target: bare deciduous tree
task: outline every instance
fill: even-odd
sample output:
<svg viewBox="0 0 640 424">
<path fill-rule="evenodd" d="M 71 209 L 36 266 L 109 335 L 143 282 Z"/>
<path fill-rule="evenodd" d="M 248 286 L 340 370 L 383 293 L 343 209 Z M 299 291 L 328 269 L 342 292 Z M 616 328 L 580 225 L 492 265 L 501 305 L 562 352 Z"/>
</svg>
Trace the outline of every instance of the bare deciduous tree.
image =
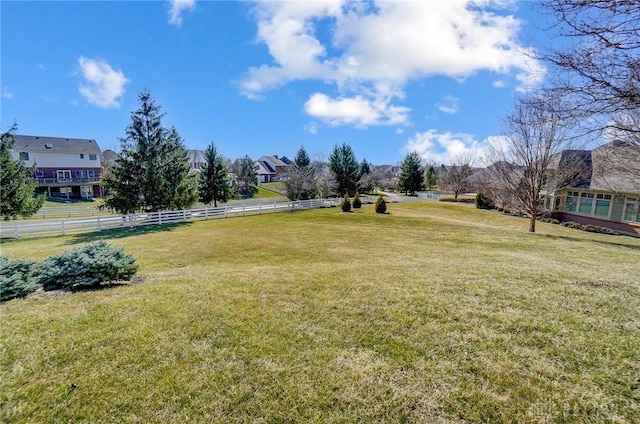
<svg viewBox="0 0 640 424">
<path fill-rule="evenodd" d="M 541 57 L 555 68 L 550 89 L 545 93 L 549 97 L 560 96 L 570 99 L 559 112 L 578 121 L 582 131 L 575 133 L 580 136 L 590 136 L 597 139 L 601 137 L 627 145 L 627 153 L 623 155 L 613 155 L 599 162 L 608 168 L 593 171 L 603 174 L 612 172 L 640 186 L 640 172 L 637 165 L 640 161 L 640 3 L 636 0 L 548 0 L 539 5 L 551 15 L 553 24 L 550 29 L 553 34 L 562 37 L 565 42 L 555 44 L 560 46 L 545 53 Z M 604 154 L 618 151 L 615 149 L 603 149 L 598 152 Z"/>
<path fill-rule="evenodd" d="M 549 181 L 552 162 L 568 145 L 569 140 L 566 122 L 556 113 L 554 108 L 547 99 L 532 96 L 520 99 L 516 104 L 513 111 L 505 119 L 505 136 L 498 142 L 491 145 L 488 159 L 493 165 L 488 168 L 491 172 L 498 203 L 514 211 L 526 214 L 530 217 L 529 232 L 535 232 L 536 218 L 540 208 L 541 195 L 549 189 Z M 556 179 L 568 185 L 564 174 Z"/>
<path fill-rule="evenodd" d="M 453 192 L 456 200 L 460 194 L 467 192 L 470 188 L 470 178 L 474 172 L 472 167 L 475 159 L 471 154 L 462 154 L 454 158 L 453 164 L 444 170 L 443 168 L 438 178 L 440 182 L 440 186 L 445 190 Z"/>
</svg>

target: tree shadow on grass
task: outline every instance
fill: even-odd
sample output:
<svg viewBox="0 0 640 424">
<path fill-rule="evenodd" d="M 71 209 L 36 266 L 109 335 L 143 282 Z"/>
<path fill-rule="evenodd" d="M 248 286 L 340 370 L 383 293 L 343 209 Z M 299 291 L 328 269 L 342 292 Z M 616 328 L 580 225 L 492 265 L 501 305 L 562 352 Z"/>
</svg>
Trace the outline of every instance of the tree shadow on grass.
<svg viewBox="0 0 640 424">
<path fill-rule="evenodd" d="M 640 245 L 635 245 L 617 242 L 611 241 L 596 240 L 592 239 L 587 239 L 575 237 L 546 234 L 540 236 L 542 236 L 546 238 L 563 240 L 575 242 L 587 242 L 605 245 L 608 246 L 613 246 L 626 248 L 634 250 L 640 250 Z M 626 237 L 624 236 L 613 236 L 613 235 L 609 237 Z M 628 238 L 631 240 L 631 237 Z"/>
<path fill-rule="evenodd" d="M 107 240 L 120 239 L 135 236 L 173 231 L 177 229 L 186 227 L 191 225 L 193 222 L 181 222 L 170 224 L 141 226 L 130 228 L 129 227 L 125 228 L 109 229 L 98 232 L 79 234 L 74 237 L 68 244 L 74 245 L 83 243 L 87 243 L 100 240 Z"/>
</svg>

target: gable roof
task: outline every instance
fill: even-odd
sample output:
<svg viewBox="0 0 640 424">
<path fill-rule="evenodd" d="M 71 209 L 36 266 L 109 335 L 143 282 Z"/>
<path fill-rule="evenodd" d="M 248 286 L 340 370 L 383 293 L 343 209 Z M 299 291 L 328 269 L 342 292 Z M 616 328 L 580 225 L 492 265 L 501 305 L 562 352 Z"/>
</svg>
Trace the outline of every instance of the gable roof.
<svg viewBox="0 0 640 424">
<path fill-rule="evenodd" d="M 281 160 L 274 156 L 263 156 L 257 160 L 259 161 L 257 162 L 267 162 L 274 166 L 278 167 L 279 166 L 286 166 L 288 165 Z"/>
<path fill-rule="evenodd" d="M 95 140 L 87 139 L 49 137 L 21 135 L 16 135 L 14 144 L 12 150 L 33 153 L 80 154 L 78 153 L 92 154 L 101 154 L 100 148 Z"/>
</svg>

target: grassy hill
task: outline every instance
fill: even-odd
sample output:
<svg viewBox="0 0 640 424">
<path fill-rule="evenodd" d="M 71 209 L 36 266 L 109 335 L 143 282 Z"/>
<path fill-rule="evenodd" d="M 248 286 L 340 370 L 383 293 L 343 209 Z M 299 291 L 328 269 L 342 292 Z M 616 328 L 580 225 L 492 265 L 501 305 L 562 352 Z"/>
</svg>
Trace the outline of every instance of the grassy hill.
<svg viewBox="0 0 640 424">
<path fill-rule="evenodd" d="M 539 223 L 538 234 L 526 234 L 527 221 L 463 205 L 432 203 L 390 204 L 388 215 L 377 215 L 369 204 L 356 213 L 344 214 L 335 208 L 208 221 L 155 229 L 3 242 L 3 256 L 40 259 L 102 236 L 137 257 L 143 282 L 110 289 L 54 296 L 42 293 L 0 305 L 2 352 L 0 396 L 3 422 L 250 422 L 254 423 L 333 422 L 636 422 L 640 412 L 640 239 L 600 235 Z"/>
</svg>

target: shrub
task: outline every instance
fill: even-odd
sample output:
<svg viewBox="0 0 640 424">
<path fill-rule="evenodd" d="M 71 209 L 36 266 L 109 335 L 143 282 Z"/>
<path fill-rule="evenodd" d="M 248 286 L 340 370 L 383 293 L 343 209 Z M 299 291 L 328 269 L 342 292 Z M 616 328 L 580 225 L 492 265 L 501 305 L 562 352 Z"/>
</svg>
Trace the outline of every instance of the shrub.
<svg viewBox="0 0 640 424">
<path fill-rule="evenodd" d="M 351 204 L 348 193 L 346 194 L 345 194 L 343 199 L 340 204 L 340 206 L 343 212 L 350 212 L 351 210 Z"/>
<path fill-rule="evenodd" d="M 36 269 L 34 261 L 26 260 L 13 260 L 6 257 L 0 257 L 0 301 L 6 301 L 12 299 L 25 297 L 29 294 L 37 290 L 41 287 L 38 281 Z"/>
<path fill-rule="evenodd" d="M 362 204 L 361 200 L 360 199 L 359 193 L 356 191 L 353 201 L 352 207 L 355 209 L 357 209 L 361 208 Z"/>
<path fill-rule="evenodd" d="M 495 205 L 492 198 L 486 193 L 482 192 L 478 192 L 475 199 L 475 204 L 478 209 L 485 209 L 490 210 L 495 208 Z"/>
<path fill-rule="evenodd" d="M 105 240 L 91 243 L 79 248 L 64 252 L 60 255 L 51 257 L 42 262 L 40 266 L 40 276 L 39 280 L 45 290 L 53 290 L 61 288 L 74 288 L 84 286 L 96 286 L 103 282 L 111 282 L 121 280 L 129 280 L 137 270 L 134 257 L 126 254 L 122 248 L 111 246 Z"/>
<path fill-rule="evenodd" d="M 374 205 L 376 213 L 378 213 L 382 214 L 386 213 L 386 203 L 381 194 L 377 199 Z"/>
</svg>

